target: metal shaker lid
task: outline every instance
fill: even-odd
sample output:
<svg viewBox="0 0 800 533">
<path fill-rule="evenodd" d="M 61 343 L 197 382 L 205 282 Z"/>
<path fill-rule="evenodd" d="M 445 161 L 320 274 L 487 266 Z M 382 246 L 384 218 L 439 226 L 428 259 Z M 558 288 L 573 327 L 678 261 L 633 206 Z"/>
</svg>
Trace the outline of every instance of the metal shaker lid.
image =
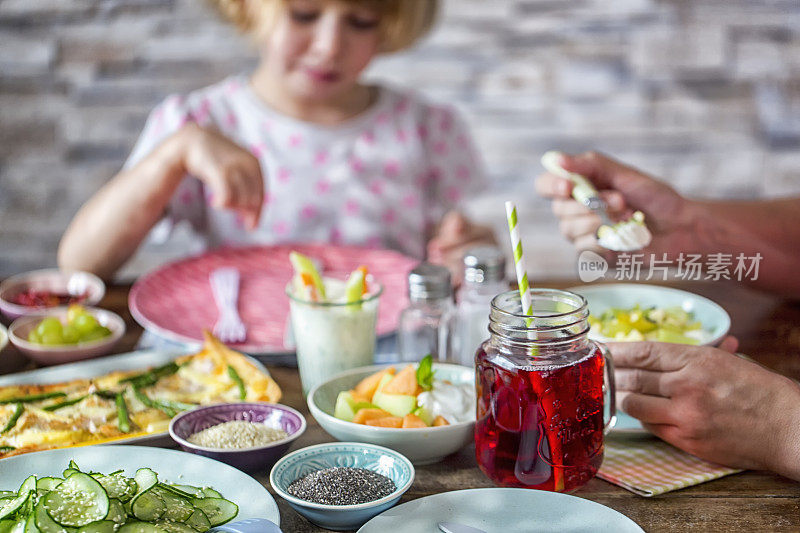
<svg viewBox="0 0 800 533">
<path fill-rule="evenodd" d="M 409 272 L 408 280 L 409 298 L 413 300 L 421 300 L 445 298 L 451 296 L 451 276 L 449 271 L 446 267 L 425 262 L 422 262 Z"/>
<path fill-rule="evenodd" d="M 464 257 L 463 261 L 465 270 L 464 276 L 464 280 L 469 283 L 499 282 L 505 279 L 505 270 L 506 258 L 499 248 L 491 246 L 482 246 L 468 250 Z"/>
</svg>

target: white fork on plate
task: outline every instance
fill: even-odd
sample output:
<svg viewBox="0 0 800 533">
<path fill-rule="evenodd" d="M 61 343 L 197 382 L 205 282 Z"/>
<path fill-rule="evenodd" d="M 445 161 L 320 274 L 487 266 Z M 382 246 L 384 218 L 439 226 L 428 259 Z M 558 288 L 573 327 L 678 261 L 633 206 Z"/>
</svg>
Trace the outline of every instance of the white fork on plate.
<svg viewBox="0 0 800 533">
<path fill-rule="evenodd" d="M 246 328 L 237 311 L 240 280 L 240 273 L 236 268 L 224 267 L 212 271 L 209 276 L 212 292 L 219 314 L 217 321 L 213 329 L 214 334 L 223 342 L 243 342 L 246 338 Z"/>
</svg>

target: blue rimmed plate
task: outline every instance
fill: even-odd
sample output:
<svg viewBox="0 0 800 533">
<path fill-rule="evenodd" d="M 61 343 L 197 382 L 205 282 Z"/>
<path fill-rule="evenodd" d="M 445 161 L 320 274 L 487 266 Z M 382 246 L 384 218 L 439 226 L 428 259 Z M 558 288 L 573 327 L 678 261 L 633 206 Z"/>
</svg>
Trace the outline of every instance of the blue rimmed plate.
<svg viewBox="0 0 800 533">
<path fill-rule="evenodd" d="M 16 490 L 28 475 L 47 476 L 60 476 L 70 460 L 74 460 L 82 470 L 109 473 L 121 469 L 132 478 L 138 468 L 147 467 L 157 472 L 159 480 L 175 483 L 213 488 L 238 505 L 239 511 L 234 520 L 253 518 L 265 518 L 279 525 L 280 515 L 276 502 L 265 488 L 255 479 L 232 467 L 211 459 L 179 451 L 150 447 L 117 445 L 113 446 L 91 446 L 50 450 L 16 456 L 0 460 L 0 490 Z"/>
<path fill-rule="evenodd" d="M 413 533 L 438 531 L 437 524 L 443 522 L 454 522 L 491 532 L 516 533 L 528 533 L 538 531 L 556 532 L 639 533 L 643 531 L 635 522 L 618 512 L 601 504 L 566 494 L 528 489 L 506 488 L 485 488 L 446 492 L 410 501 L 383 512 L 365 524 L 357 533 Z"/>
</svg>

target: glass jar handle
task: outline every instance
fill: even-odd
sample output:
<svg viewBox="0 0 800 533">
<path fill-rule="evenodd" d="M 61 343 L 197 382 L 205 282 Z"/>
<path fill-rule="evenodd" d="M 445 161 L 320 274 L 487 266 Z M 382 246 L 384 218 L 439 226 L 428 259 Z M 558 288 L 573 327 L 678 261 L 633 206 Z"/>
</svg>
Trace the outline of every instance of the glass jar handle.
<svg viewBox="0 0 800 533">
<path fill-rule="evenodd" d="M 603 385 L 604 401 L 609 407 L 609 419 L 604 426 L 604 434 L 607 434 L 615 425 L 617 420 L 616 409 L 616 392 L 614 376 L 614 368 L 613 359 L 609 350 L 603 343 L 595 342 L 602 353 L 604 358 L 604 381 Z"/>
</svg>

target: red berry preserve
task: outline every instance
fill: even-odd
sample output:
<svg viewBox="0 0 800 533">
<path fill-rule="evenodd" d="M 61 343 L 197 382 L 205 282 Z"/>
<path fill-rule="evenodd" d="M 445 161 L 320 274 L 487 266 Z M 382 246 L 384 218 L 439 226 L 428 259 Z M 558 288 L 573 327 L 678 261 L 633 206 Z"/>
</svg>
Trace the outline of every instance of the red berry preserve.
<svg viewBox="0 0 800 533">
<path fill-rule="evenodd" d="M 532 290 L 534 313 L 533 318 L 522 316 L 518 293 L 504 293 L 493 299 L 490 320 L 491 337 L 481 345 L 476 354 L 477 419 L 475 431 L 476 459 L 481 470 L 497 485 L 564 492 L 570 492 L 584 485 L 595 475 L 603 459 L 604 413 L 604 375 L 606 355 L 600 346 L 587 338 L 588 328 L 586 302 L 581 296 L 564 291 L 548 289 Z M 613 373 L 609 372 L 609 391 L 613 396 Z M 609 402 L 610 414 L 614 416 L 613 402 Z"/>
</svg>

